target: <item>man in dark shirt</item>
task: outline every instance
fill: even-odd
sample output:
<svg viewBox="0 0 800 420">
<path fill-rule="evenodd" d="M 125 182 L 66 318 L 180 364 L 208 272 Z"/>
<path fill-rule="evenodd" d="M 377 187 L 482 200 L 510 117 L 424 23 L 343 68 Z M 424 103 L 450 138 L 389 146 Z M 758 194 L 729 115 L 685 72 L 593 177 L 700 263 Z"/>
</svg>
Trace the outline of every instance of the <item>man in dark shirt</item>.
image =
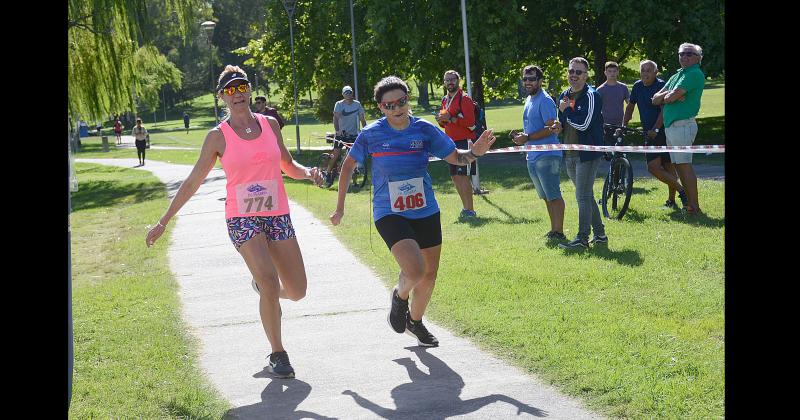
<svg viewBox="0 0 800 420">
<path fill-rule="evenodd" d="M 642 129 L 646 132 L 648 145 L 657 146 L 666 146 L 666 138 L 663 126 L 662 106 L 656 106 L 652 104 L 652 97 L 664 87 L 665 81 L 657 77 L 658 69 L 656 63 L 651 60 L 645 60 L 640 63 L 640 80 L 635 83 L 631 92 L 630 101 L 625 111 L 623 126 L 627 126 L 632 117 L 634 108 L 638 105 Z M 682 186 L 679 182 L 677 171 L 670 158 L 669 153 L 646 153 L 648 170 L 652 175 L 669 187 L 668 199 L 664 206 L 668 208 L 676 208 L 675 197 L 677 191 L 683 206 L 688 204 L 687 197 Z"/>
<path fill-rule="evenodd" d="M 278 113 L 277 109 L 270 107 L 266 105 L 266 98 L 263 96 L 256 96 L 255 101 L 256 112 L 261 114 L 273 117 L 277 120 L 281 129 L 284 127 L 285 123 L 281 116 Z"/>
</svg>

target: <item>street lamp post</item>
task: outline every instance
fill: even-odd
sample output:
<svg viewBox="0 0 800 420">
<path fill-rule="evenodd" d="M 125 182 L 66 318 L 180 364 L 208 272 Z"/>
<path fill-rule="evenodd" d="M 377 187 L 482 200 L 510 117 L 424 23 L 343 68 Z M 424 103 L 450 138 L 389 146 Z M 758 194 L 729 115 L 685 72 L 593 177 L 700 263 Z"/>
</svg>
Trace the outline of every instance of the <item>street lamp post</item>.
<svg viewBox="0 0 800 420">
<path fill-rule="evenodd" d="M 218 100 L 215 89 L 214 78 L 213 65 L 212 46 L 211 41 L 216 23 L 212 21 L 206 21 L 201 24 L 202 28 L 206 34 L 207 42 L 209 49 L 209 65 L 211 81 L 211 89 L 214 101 L 214 117 L 217 125 L 219 124 L 218 109 Z"/>
<path fill-rule="evenodd" d="M 296 133 L 296 146 L 297 154 L 300 155 L 300 138 L 299 129 L 298 106 L 297 83 L 295 58 L 293 40 L 293 17 L 297 0 L 283 0 L 283 4 L 289 18 L 290 34 L 291 57 L 293 70 L 294 94 L 294 114 Z"/>
</svg>

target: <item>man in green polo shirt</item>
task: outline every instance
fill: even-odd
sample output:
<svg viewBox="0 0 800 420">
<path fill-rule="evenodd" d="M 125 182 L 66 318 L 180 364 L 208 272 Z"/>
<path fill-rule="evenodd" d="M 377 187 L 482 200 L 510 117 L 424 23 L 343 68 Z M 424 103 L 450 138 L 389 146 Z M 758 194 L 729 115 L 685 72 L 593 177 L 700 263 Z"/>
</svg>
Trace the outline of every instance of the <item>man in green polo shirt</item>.
<svg viewBox="0 0 800 420">
<path fill-rule="evenodd" d="M 698 45 L 687 43 L 682 43 L 679 48 L 678 52 L 681 69 L 669 79 L 664 87 L 652 97 L 652 103 L 657 106 L 663 105 L 663 116 L 666 138 L 667 146 L 688 146 L 694 143 L 698 128 L 694 117 L 698 114 L 705 81 L 705 75 L 700 69 L 700 63 L 702 59 L 702 48 Z M 681 182 L 689 199 L 685 209 L 689 214 L 700 214 L 697 183 L 697 179 L 691 163 L 692 159 L 692 153 L 670 153 L 670 158 L 675 165 Z"/>
</svg>

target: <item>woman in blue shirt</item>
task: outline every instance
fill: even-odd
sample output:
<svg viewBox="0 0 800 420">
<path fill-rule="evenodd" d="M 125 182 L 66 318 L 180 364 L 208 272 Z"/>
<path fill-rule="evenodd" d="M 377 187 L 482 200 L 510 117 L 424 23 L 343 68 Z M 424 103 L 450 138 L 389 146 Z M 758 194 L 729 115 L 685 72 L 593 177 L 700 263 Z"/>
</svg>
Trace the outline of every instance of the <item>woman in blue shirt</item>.
<svg viewBox="0 0 800 420">
<path fill-rule="evenodd" d="M 387 319 L 396 333 L 405 333 L 416 337 L 420 346 L 438 346 L 438 341 L 423 325 L 422 318 L 433 291 L 438 270 L 442 241 L 439 209 L 431 185 L 431 178 L 427 170 L 429 153 L 454 165 L 465 166 L 487 152 L 496 139 L 491 130 L 486 130 L 472 146 L 472 150 L 459 150 L 448 136 L 432 123 L 410 115 L 407 83 L 395 76 L 387 76 L 377 83 L 374 89 L 374 97 L 384 117 L 366 126 L 357 138 L 342 166 L 336 211 L 329 217 L 333 225 L 338 225 L 343 217 L 346 194 L 353 170 L 357 163 L 363 164 L 368 154 L 372 156 L 373 212 L 375 226 L 400 266 L 399 280 L 391 295 L 391 309 Z M 413 297 L 409 309 L 409 297 Z"/>
</svg>

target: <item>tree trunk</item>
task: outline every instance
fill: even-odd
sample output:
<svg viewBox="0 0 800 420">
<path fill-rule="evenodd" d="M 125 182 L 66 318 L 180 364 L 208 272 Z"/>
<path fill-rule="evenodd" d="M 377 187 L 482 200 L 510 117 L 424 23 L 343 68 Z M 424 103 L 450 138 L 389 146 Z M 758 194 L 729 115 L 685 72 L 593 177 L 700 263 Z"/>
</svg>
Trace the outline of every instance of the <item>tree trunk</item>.
<svg viewBox="0 0 800 420">
<path fill-rule="evenodd" d="M 609 36 L 610 28 L 609 22 L 605 15 L 601 14 L 597 16 L 596 32 L 592 37 L 592 47 L 594 54 L 594 61 L 593 65 L 595 74 L 595 82 L 594 87 L 596 88 L 606 80 L 604 72 L 604 67 L 607 60 L 608 62 L 607 43 L 607 37 Z"/>
<path fill-rule="evenodd" d="M 428 88 L 428 82 L 418 82 L 419 95 L 418 96 L 418 105 L 427 109 L 430 105 L 430 100 Z"/>
<path fill-rule="evenodd" d="M 310 107 L 313 107 L 313 102 L 311 90 L 309 87 L 308 93 L 309 97 Z"/>
<path fill-rule="evenodd" d="M 477 56 L 476 56 L 471 59 L 472 64 L 473 76 L 473 85 L 472 98 L 483 108 L 485 108 L 484 91 L 484 85 L 482 77 L 483 73 L 483 68 L 482 64 Z"/>
</svg>

